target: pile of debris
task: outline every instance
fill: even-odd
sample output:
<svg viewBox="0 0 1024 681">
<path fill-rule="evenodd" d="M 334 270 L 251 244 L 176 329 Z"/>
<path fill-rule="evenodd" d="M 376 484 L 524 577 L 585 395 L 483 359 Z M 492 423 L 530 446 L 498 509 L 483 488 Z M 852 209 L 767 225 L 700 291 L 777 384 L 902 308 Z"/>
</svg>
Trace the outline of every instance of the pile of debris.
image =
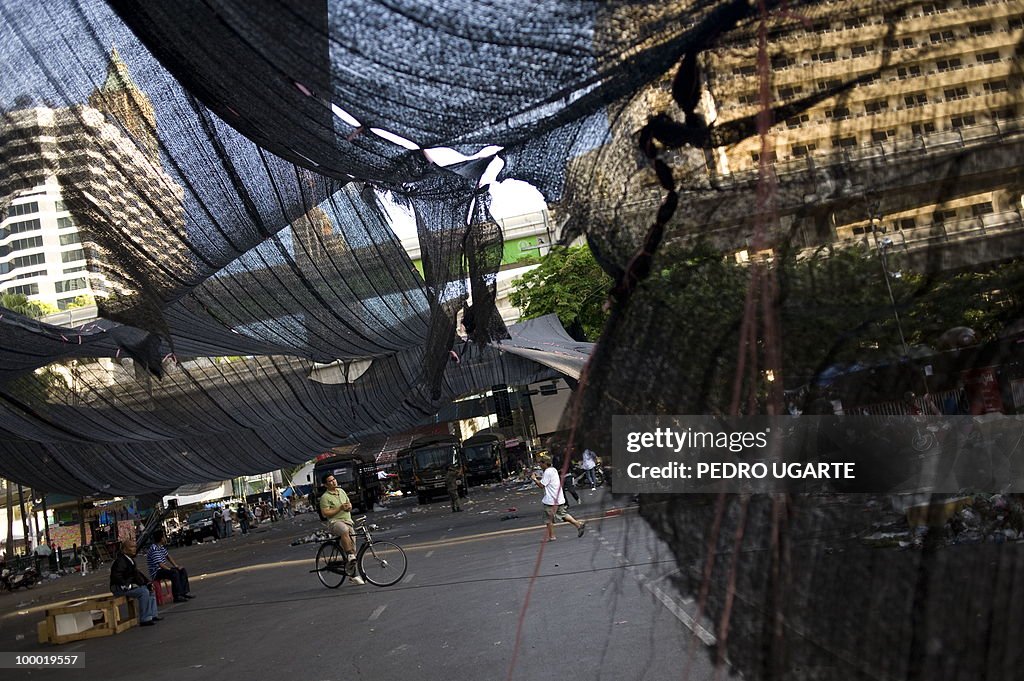
<svg viewBox="0 0 1024 681">
<path fill-rule="evenodd" d="M 903 549 L 921 548 L 929 538 L 948 546 L 986 542 L 997 543 L 1024 541 L 1024 500 L 1018 495 L 994 494 L 976 494 L 940 499 L 905 507 L 903 516 L 891 523 L 878 523 L 873 526 L 874 533 L 862 538 L 863 543 L 879 548 L 896 547 Z"/>
</svg>

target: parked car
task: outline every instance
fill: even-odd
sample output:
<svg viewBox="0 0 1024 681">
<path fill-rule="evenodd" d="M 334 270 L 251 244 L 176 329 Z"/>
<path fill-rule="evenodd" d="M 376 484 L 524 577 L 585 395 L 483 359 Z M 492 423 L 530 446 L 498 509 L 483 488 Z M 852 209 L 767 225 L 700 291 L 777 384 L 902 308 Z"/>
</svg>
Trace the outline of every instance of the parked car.
<svg viewBox="0 0 1024 681">
<path fill-rule="evenodd" d="M 218 511 L 211 509 L 204 509 L 191 513 L 188 517 L 184 533 L 185 537 L 185 543 L 190 546 L 193 541 L 201 541 L 206 537 L 216 538 L 213 516 Z"/>
</svg>

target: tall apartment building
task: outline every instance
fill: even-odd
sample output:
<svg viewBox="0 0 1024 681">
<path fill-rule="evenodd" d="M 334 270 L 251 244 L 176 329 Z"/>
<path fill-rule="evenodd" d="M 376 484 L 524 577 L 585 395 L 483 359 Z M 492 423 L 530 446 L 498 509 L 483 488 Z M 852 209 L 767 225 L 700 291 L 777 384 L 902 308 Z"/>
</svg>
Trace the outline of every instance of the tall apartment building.
<svg viewBox="0 0 1024 681">
<path fill-rule="evenodd" d="M 36 107 L 6 112 L 0 121 L 0 150 L 6 169 L 0 180 L 0 205 L 8 205 L 0 226 L 0 292 L 20 293 L 63 309 L 81 295 L 131 294 L 140 284 L 121 272 L 111 252 L 129 248 L 128 239 L 163 254 L 168 245 L 160 243 L 162 236 L 184 224 L 183 190 L 160 168 L 155 133 L 155 115 L 148 97 L 138 89 L 115 49 L 109 59 L 106 81 L 89 96 L 90 104 L 58 108 Z M 175 268 L 187 269 L 187 258 L 176 258 Z"/>
<path fill-rule="evenodd" d="M 1020 0 L 934 0 L 927 2 L 870 2 L 835 0 L 801 8 L 802 18 L 775 19 L 767 27 L 767 62 L 772 107 L 809 97 L 860 77 L 863 82 L 771 127 L 767 163 L 780 178 L 842 163 L 853 169 L 897 163 L 917 157 L 919 166 L 927 165 L 930 151 L 997 149 L 1023 129 L 1021 60 L 1024 37 L 1024 3 Z M 898 234 L 901 242 L 1021 224 L 1020 163 L 1003 158 L 1004 167 L 991 167 L 984 181 L 962 181 L 939 202 L 883 201 L 875 208 L 839 211 L 829 217 L 833 240 L 859 240 L 872 230 Z M 715 102 L 719 125 L 756 114 L 761 105 L 757 26 L 736 33 L 719 47 L 703 55 L 708 88 Z M 728 183 L 754 174 L 762 159 L 761 139 L 755 136 L 728 148 L 717 149 L 709 158 L 709 172 Z M 882 196 L 902 192 L 900 178 L 875 173 L 871 190 Z"/>
</svg>

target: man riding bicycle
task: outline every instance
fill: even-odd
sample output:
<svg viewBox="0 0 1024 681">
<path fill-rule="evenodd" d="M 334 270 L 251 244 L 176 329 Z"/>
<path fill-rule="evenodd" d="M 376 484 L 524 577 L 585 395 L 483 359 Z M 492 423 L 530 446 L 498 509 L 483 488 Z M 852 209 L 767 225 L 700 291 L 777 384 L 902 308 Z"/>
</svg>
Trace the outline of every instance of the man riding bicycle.
<svg viewBox="0 0 1024 681">
<path fill-rule="evenodd" d="M 325 475 L 322 481 L 326 490 L 320 498 L 319 504 L 321 515 L 327 522 L 328 529 L 333 535 L 337 536 L 346 554 L 347 562 L 346 570 L 352 584 L 360 585 L 365 582 L 356 574 L 355 563 L 354 525 L 351 516 L 352 505 L 345 491 L 338 486 L 335 476 L 329 473 Z"/>
</svg>

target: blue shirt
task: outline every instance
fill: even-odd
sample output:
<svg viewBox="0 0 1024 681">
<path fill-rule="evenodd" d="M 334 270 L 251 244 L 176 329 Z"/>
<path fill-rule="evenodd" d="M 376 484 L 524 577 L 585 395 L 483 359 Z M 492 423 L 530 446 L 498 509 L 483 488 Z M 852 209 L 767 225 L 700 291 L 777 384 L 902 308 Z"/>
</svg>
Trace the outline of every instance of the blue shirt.
<svg viewBox="0 0 1024 681">
<path fill-rule="evenodd" d="M 168 562 L 168 552 L 165 547 L 159 544 L 152 544 L 148 550 L 147 555 L 147 562 L 151 579 L 155 579 L 157 571 L 161 568 L 161 563 Z"/>
</svg>

